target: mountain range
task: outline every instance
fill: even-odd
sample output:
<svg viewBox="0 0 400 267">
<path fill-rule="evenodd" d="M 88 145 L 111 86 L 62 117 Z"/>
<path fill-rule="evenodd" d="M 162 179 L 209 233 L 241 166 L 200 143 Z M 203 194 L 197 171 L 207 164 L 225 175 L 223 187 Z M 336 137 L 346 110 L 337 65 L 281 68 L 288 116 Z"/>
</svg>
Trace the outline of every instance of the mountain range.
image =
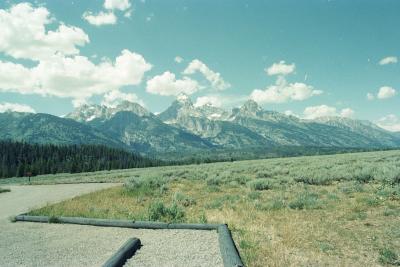
<svg viewBox="0 0 400 267">
<path fill-rule="evenodd" d="M 340 117 L 322 117 L 312 120 L 307 120 L 273 111 L 264 110 L 255 102 L 251 100 L 246 101 L 241 107 L 228 111 L 208 104 L 201 106 L 195 106 L 187 95 L 180 95 L 166 110 L 156 115 L 136 103 L 124 101 L 114 107 L 108 107 L 100 105 L 83 105 L 63 117 L 59 117 L 47 114 L 41 114 L 10 112 L 0 113 L 0 139 L 7 139 L 37 143 L 76 144 L 105 144 L 110 146 L 123 148 L 145 154 L 172 153 L 196 153 L 213 149 L 239 149 L 263 148 L 267 149 L 273 147 L 286 146 L 348 148 L 391 148 L 400 147 L 400 134 L 387 131 L 368 121 L 357 120 Z"/>
</svg>

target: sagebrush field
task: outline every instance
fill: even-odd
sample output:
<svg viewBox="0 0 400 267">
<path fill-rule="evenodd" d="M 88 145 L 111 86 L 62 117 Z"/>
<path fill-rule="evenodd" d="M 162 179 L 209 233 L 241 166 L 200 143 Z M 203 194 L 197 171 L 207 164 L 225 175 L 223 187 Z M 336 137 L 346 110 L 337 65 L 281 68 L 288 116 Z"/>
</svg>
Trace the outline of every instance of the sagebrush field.
<svg viewBox="0 0 400 267">
<path fill-rule="evenodd" d="M 119 218 L 141 220 L 193 222 L 227 223 L 232 231 L 237 246 L 247 266 L 355 266 L 400 265 L 400 151 L 365 153 L 246 161 L 197 165 L 135 169 L 95 173 L 51 175 L 35 177 L 32 183 L 101 182 L 124 182 L 121 186 L 89 194 L 67 201 L 32 211 L 33 215 L 66 216 L 79 216 L 103 218 Z M 19 181 L 15 178 L 1 183 Z"/>
</svg>

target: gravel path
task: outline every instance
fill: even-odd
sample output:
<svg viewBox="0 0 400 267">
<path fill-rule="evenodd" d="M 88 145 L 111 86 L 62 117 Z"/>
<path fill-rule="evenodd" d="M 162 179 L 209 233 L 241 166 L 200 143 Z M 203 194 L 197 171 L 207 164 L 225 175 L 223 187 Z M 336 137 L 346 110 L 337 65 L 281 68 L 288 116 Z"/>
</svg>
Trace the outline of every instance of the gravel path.
<svg viewBox="0 0 400 267">
<path fill-rule="evenodd" d="M 127 262 L 125 266 L 134 267 L 152 267 L 156 266 L 161 267 L 189 267 L 193 266 L 216 267 L 223 266 L 222 259 L 220 253 L 218 241 L 218 236 L 216 231 L 191 230 L 157 230 L 149 231 L 147 230 L 137 234 L 141 239 L 143 247 Z"/>
<path fill-rule="evenodd" d="M 73 225 L 50 224 L 22 222 L 10 223 L 7 218 L 47 204 L 64 200 L 82 194 L 117 185 L 115 184 L 65 184 L 63 185 L 12 186 L 3 186 L 12 189 L 11 193 L 0 193 L 0 266 L 100 266 L 131 237 L 136 237 L 140 239 L 143 246 L 127 264 L 127 266 L 158 266 L 162 267 L 172 266 L 176 267 L 183 266 L 222 266 L 222 260 L 219 250 L 217 233 L 213 231 L 179 230 L 145 230 Z"/>
<path fill-rule="evenodd" d="M 74 266 L 100 266 L 106 262 L 126 241 L 129 237 L 136 237 L 131 229 L 70 225 L 46 224 L 38 223 L 19 222 L 15 223 L 0 224 L 0 266 Z"/>
</svg>

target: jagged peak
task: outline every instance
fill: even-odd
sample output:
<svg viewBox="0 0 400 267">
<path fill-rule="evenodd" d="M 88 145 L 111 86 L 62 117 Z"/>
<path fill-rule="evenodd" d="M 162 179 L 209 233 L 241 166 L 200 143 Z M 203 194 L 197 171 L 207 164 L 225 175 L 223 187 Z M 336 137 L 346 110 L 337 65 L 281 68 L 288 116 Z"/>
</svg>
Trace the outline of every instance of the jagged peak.
<svg viewBox="0 0 400 267">
<path fill-rule="evenodd" d="M 117 113 L 124 111 L 132 112 L 140 116 L 150 116 L 152 113 L 137 103 L 125 100 L 114 106 L 110 106 L 94 104 L 85 104 L 78 107 L 72 112 L 65 116 L 80 122 L 86 121 L 87 122 L 97 119 L 105 120 L 109 119 Z"/>
<path fill-rule="evenodd" d="M 251 99 L 249 99 L 242 105 L 240 109 L 243 111 L 247 111 L 254 112 L 261 111 L 262 109 L 258 104 L 257 102 Z"/>
<path fill-rule="evenodd" d="M 189 105 L 193 105 L 193 104 L 189 96 L 183 93 L 181 93 L 177 96 L 176 101 L 177 101 L 182 104 Z"/>
</svg>

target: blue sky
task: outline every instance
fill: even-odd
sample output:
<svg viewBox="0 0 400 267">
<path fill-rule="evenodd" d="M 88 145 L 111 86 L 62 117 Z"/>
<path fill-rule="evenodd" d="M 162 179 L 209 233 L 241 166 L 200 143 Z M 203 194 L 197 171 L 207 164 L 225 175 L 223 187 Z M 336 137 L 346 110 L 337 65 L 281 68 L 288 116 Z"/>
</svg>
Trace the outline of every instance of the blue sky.
<svg viewBox="0 0 400 267">
<path fill-rule="evenodd" d="M 395 0 L 309 1 L 247 1 L 123 0 L 69 1 L 61 0 L 39 1 L 5 1 L 0 4 L 2 21 L 0 39 L 4 45 L 0 45 L 0 106 L 18 109 L 26 105 L 39 112 L 63 115 L 82 103 L 100 103 L 112 105 L 122 99 L 138 101 L 154 112 L 163 111 L 180 92 L 190 94 L 193 101 L 199 105 L 208 101 L 227 108 L 239 105 L 247 99 L 252 98 L 265 108 L 295 114 L 306 119 L 325 114 L 372 120 L 391 130 L 400 130 L 400 63 L 396 63 L 400 55 L 400 15 L 400 2 Z M 17 16 L 28 18 L 26 23 L 37 27 L 28 28 Z M 32 31 L 21 41 L 18 33 Z M 50 38 L 49 30 L 57 33 Z M 119 56 L 121 64 L 115 62 Z M 68 29 L 60 30 L 61 25 Z M 13 34 L 7 33 L 5 27 Z"/>
</svg>

